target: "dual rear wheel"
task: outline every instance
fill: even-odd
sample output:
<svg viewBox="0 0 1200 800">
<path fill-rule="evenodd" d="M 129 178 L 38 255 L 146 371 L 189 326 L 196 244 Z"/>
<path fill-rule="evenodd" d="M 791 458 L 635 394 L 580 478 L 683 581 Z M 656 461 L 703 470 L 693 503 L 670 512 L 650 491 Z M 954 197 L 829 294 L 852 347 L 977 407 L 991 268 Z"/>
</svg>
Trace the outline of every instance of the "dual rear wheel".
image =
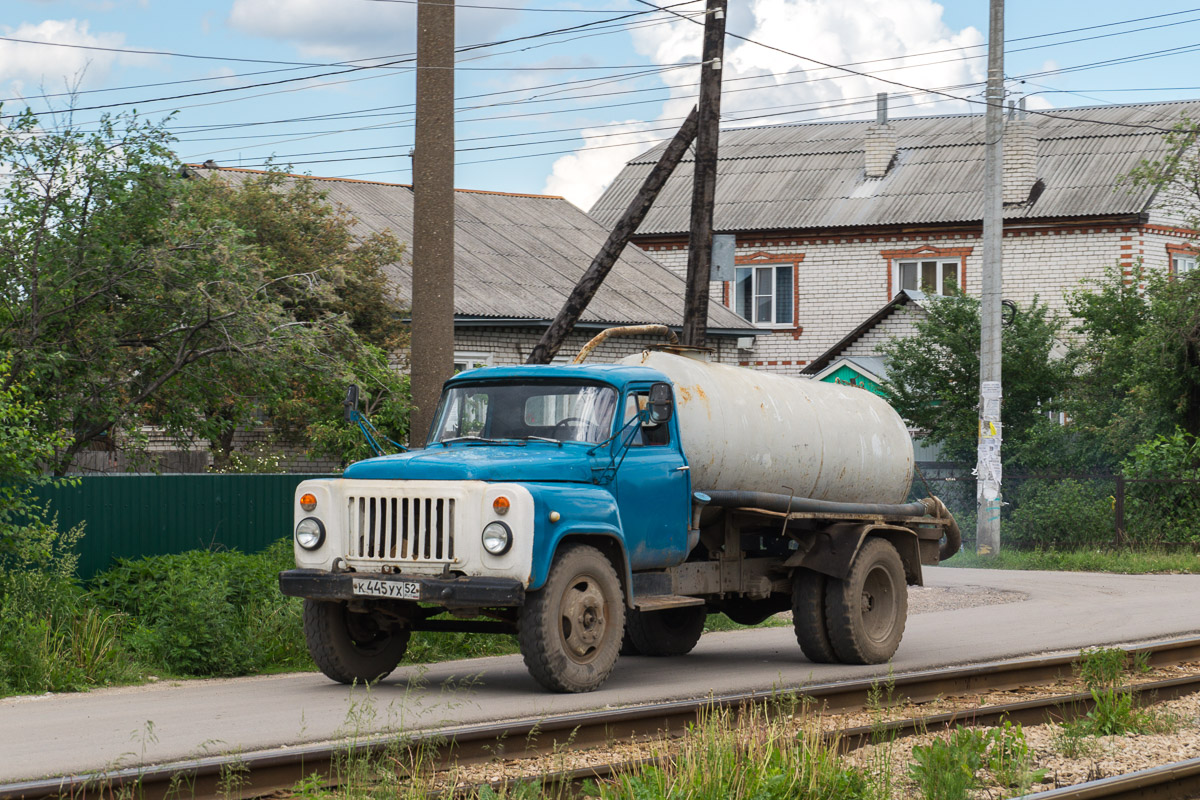
<svg viewBox="0 0 1200 800">
<path fill-rule="evenodd" d="M 903 634 L 907 613 L 907 585 L 903 564 L 895 548 L 887 540 L 871 537 L 863 543 L 846 578 L 841 580 L 804 568 L 797 569 L 793 577 L 793 620 L 796 637 L 805 656 L 814 663 L 877 664 L 889 660 L 897 649 Z"/>
</svg>

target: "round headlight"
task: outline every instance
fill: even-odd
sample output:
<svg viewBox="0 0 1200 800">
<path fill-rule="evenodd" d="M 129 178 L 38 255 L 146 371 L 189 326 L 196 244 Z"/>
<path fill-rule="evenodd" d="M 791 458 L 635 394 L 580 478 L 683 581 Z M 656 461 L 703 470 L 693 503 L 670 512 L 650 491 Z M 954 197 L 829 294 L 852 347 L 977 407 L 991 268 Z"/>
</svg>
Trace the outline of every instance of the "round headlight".
<svg viewBox="0 0 1200 800">
<path fill-rule="evenodd" d="M 315 550 L 323 544 L 325 539 L 325 529 L 323 524 L 318 518 L 308 517 L 301 520 L 297 525 L 295 531 L 296 542 L 303 548 L 307 550 Z"/>
<path fill-rule="evenodd" d="M 485 526 L 482 533 L 482 544 L 487 552 L 497 556 L 502 555 L 510 549 L 513 541 L 511 531 L 504 522 L 494 521 Z"/>
</svg>

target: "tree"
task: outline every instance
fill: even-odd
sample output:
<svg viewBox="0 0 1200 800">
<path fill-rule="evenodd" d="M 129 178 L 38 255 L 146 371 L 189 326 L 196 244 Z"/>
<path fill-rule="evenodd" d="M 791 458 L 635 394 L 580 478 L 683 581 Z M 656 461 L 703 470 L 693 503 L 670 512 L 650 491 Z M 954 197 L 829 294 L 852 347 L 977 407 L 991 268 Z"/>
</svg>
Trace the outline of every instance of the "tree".
<svg viewBox="0 0 1200 800">
<path fill-rule="evenodd" d="M 1096 462 L 1114 468 L 1141 444 L 1172 433 L 1178 426 L 1193 436 L 1200 435 L 1200 272 L 1181 276 L 1141 273 L 1140 265 L 1128 280 L 1118 269 L 1110 269 L 1103 279 L 1069 297 L 1069 309 L 1078 321 L 1072 329 L 1080 336 L 1081 369 L 1071 388 L 1066 407 Z"/>
<path fill-rule="evenodd" d="M 29 550 L 50 541 L 44 533 L 54 527 L 46 522 L 47 510 L 34 493 L 35 487 L 50 482 L 42 473 L 43 465 L 53 457 L 56 449 L 67 444 L 68 440 L 64 432 L 48 430 L 41 404 L 29 396 L 27 388 L 12 372 L 11 356 L 0 356 L 0 414 L 0 568 L 4 565 L 5 558 L 14 555 L 26 558 L 30 556 Z"/>
<path fill-rule="evenodd" d="M 370 302 L 363 287 L 378 287 L 383 265 L 398 258 L 400 245 L 387 235 L 356 239 L 348 216 L 326 204 L 310 186 L 274 175 L 234 185 L 217 180 L 183 180 L 163 128 L 132 116 L 106 117 L 93 133 L 69 126 L 47 132 L 28 111 L 0 135 L 0 160 L 9 171 L 0 199 L 6 212 L 0 222 L 0 348 L 13 354 L 12 369 L 0 384 L 6 390 L 23 374 L 32 396 L 42 401 L 45 430 L 68 430 L 71 439 L 51 459 L 53 471 L 64 474 L 82 449 L 123 440 L 136 450 L 138 441 L 127 436 L 143 424 L 160 424 L 182 441 L 195 436 L 224 444 L 235 428 L 300 394 L 328 396 L 321 382 L 344 382 L 349 365 L 377 359 L 377 350 L 366 350 L 363 335 L 385 344 L 398 334 L 399 309 L 385 292 Z M 340 402 L 308 408 L 313 423 L 339 415 Z M 394 375 L 382 389 L 403 407 L 404 381 Z"/>
<path fill-rule="evenodd" d="M 961 294 L 944 297 L 930 297 L 924 305 L 926 315 L 915 320 L 916 335 L 891 340 L 881 348 L 889 367 L 884 387 L 892 405 L 910 424 L 928 432 L 929 439 L 941 445 L 948 460 L 973 463 L 977 445 L 979 373 L 980 307 L 978 299 Z M 1027 308 L 1017 310 L 1012 322 L 1003 331 L 1002 368 L 1004 391 L 1002 419 L 1006 464 L 1033 468 L 1041 465 L 1040 445 L 1035 445 L 1051 423 L 1046 412 L 1054 411 L 1070 380 L 1073 360 L 1056 340 L 1063 323 L 1035 299 Z"/>
</svg>

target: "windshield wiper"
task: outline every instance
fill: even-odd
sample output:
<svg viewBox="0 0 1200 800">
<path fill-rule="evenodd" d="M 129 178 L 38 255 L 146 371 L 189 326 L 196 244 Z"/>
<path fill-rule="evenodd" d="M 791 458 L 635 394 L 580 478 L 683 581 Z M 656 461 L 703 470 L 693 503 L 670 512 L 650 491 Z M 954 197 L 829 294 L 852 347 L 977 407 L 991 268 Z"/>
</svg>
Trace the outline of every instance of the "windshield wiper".
<svg viewBox="0 0 1200 800">
<path fill-rule="evenodd" d="M 446 446 L 451 443 L 466 441 L 478 442 L 492 444 L 502 444 L 502 440 L 493 439 L 472 435 L 455 437 L 440 440 L 439 444 Z"/>
<path fill-rule="evenodd" d="M 517 438 L 517 441 L 537 441 L 557 444 L 560 448 L 563 444 L 561 440 L 546 437 L 536 436 L 526 436 Z"/>
</svg>

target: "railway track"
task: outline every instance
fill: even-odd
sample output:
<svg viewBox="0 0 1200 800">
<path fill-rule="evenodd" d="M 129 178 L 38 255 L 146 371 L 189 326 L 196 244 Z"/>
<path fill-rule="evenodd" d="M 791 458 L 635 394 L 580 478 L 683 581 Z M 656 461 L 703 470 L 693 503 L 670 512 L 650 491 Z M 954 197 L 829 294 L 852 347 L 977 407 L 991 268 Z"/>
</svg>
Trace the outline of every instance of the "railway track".
<svg viewBox="0 0 1200 800">
<path fill-rule="evenodd" d="M 770 692 L 755 692 L 521 721 L 444 729 L 411 735 L 370 737 L 351 742 L 282 748 L 270 751 L 201 758 L 171 763 L 0 785 L 0 800 L 109 797 L 134 789 L 140 799 L 258 797 L 287 790 L 313 772 L 328 776 L 349 751 L 361 756 L 419 748 L 437 765 L 487 763 L 499 758 L 531 758 L 567 746 L 577 749 L 678 733 L 717 709 L 743 710 L 755 707 L 785 708 L 777 701 L 782 693 L 803 696 L 830 713 L 845 713 L 865 708 L 878 699 L 880 680 L 872 680 L 780 688 Z M 888 682 L 889 703 L 924 703 L 947 697 L 1050 683 L 1071 676 L 1077 653 L 897 675 Z M 988 725 L 1003 719 L 1030 724 L 1069 719 L 1090 709 L 1090 695 L 1073 694 L 896 721 L 871 727 L 842 729 L 833 737 L 844 752 L 859 747 L 882 732 L 899 736 L 961 724 Z M 1074 794 L 1070 791 L 1104 792 L 1103 788 L 1085 789 L 1083 785 L 1039 794 L 1038 798 L 1161 797 L 1200 797 L 1200 763 L 1199 759 L 1130 775 L 1096 782 L 1126 794 Z M 1132 654 L 1144 653 L 1151 668 L 1200 660 L 1200 636 L 1125 648 Z M 1199 675 L 1137 685 L 1131 690 L 1146 702 L 1165 700 L 1200 691 Z M 572 781 L 587 777 L 603 778 L 636 765 L 630 762 L 548 774 L 544 781 Z M 1195 780 L 1197 789 L 1177 795 L 1172 785 L 1189 785 Z M 235 787 L 228 779 L 236 772 Z"/>
</svg>

